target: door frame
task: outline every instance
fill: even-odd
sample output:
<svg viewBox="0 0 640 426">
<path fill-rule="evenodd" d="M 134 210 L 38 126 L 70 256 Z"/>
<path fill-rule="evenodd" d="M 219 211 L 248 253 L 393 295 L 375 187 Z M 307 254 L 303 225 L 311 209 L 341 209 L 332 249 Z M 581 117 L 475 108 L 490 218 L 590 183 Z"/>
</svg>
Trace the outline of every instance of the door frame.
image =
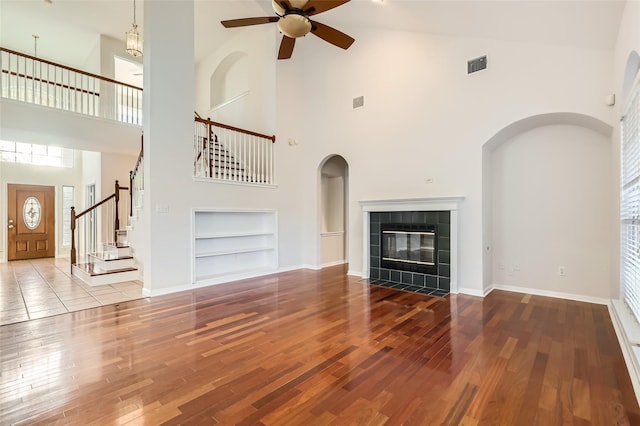
<svg viewBox="0 0 640 426">
<path fill-rule="evenodd" d="M 54 258 L 58 258 L 59 254 L 59 246 L 60 230 L 57 228 L 60 226 L 61 220 L 59 213 L 59 189 L 58 184 L 50 184 L 35 182 L 27 182 L 21 181 L 5 180 L 0 187 L 2 191 L 1 196 L 3 202 L 4 208 L 0 208 L 0 219 L 6 231 L 8 224 L 8 185 L 29 185 L 54 187 L 54 218 L 55 224 L 54 247 Z M 0 258 L 0 262 L 4 263 L 8 263 L 8 232 L 2 232 L 1 235 L 3 239 L 0 243 L 3 250 Z"/>
</svg>

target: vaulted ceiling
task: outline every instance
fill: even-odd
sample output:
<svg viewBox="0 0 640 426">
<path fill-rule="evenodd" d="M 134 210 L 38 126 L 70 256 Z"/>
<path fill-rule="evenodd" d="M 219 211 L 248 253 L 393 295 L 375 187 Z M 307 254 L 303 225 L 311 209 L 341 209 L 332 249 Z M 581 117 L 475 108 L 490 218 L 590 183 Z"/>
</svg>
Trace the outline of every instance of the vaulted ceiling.
<svg viewBox="0 0 640 426">
<path fill-rule="evenodd" d="M 601 49 L 610 49 L 614 46 L 621 17 L 625 2 L 620 0 L 450 0 L 442 1 L 420 0 L 385 0 L 379 3 L 368 0 L 353 0 L 347 4 L 322 14 L 318 20 L 349 33 L 351 29 L 369 27 L 468 37 L 473 37 Z M 34 54 L 34 34 L 38 35 L 38 56 L 81 68 L 96 45 L 100 33 L 124 40 L 124 34 L 130 28 L 133 16 L 133 0 L 1 0 L 0 5 L 1 46 Z M 219 20 L 257 16 L 268 16 L 273 13 L 270 0 L 195 0 L 195 58 L 197 62 L 212 52 L 218 44 L 242 29 L 226 30 L 220 25 Z M 143 0 L 136 0 L 138 22 L 143 29 Z"/>
</svg>

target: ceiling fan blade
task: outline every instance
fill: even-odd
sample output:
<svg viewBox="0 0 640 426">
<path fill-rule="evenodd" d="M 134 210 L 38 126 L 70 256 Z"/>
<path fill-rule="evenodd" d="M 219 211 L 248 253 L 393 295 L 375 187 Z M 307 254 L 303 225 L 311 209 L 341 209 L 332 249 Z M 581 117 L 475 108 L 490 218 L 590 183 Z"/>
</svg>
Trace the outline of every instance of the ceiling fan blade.
<svg viewBox="0 0 640 426">
<path fill-rule="evenodd" d="M 237 19 L 221 21 L 221 24 L 226 28 L 241 27 L 255 25 L 277 22 L 280 18 L 276 16 L 272 17 L 267 17 L 245 18 Z"/>
<path fill-rule="evenodd" d="M 348 35 L 338 30 L 324 24 L 315 21 L 311 21 L 312 25 L 311 32 L 315 35 L 324 40 L 334 45 L 343 49 L 348 49 L 355 40 Z"/>
<path fill-rule="evenodd" d="M 286 11 L 288 11 L 292 9 L 292 6 L 289 0 L 278 0 L 277 2 L 279 3 L 282 8 Z"/>
<path fill-rule="evenodd" d="M 296 38 L 291 38 L 285 35 L 284 34 L 280 46 L 278 55 L 278 59 L 287 59 L 291 58 L 292 54 L 295 44 Z"/>
<path fill-rule="evenodd" d="M 346 3 L 351 0 L 311 0 L 304 6 L 304 13 L 308 16 L 310 16 L 324 12 L 339 6 Z"/>
</svg>

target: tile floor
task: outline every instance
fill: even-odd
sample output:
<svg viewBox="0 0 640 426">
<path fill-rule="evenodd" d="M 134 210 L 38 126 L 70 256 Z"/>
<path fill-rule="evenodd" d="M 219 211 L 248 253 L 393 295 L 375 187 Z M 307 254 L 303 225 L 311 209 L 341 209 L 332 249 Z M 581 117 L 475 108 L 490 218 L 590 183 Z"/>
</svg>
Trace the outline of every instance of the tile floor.
<svg viewBox="0 0 640 426">
<path fill-rule="evenodd" d="M 447 296 L 450 292 L 431 288 L 422 287 L 401 283 L 392 282 L 384 280 L 378 279 L 370 279 L 366 281 L 370 284 L 393 288 L 406 291 L 434 296 L 442 297 Z"/>
<path fill-rule="evenodd" d="M 109 285 L 91 287 L 75 277 L 70 276 L 69 258 L 48 258 L 44 259 L 13 261 L 0 264 L 0 325 L 3 325 L 35 319 L 142 298 L 142 290 L 143 286 L 141 281 L 131 281 Z"/>
</svg>

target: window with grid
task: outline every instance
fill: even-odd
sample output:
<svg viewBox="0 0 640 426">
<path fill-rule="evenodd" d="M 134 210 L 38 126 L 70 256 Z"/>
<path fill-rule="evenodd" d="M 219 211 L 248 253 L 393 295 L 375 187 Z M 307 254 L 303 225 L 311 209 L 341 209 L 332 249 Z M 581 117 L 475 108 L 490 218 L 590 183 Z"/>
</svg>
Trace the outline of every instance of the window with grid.
<svg viewBox="0 0 640 426">
<path fill-rule="evenodd" d="M 75 191 L 73 186 L 69 186 L 63 185 L 62 189 L 63 205 L 63 215 L 62 213 L 63 221 L 63 233 L 62 243 L 63 247 L 71 247 L 71 240 L 72 236 L 71 231 L 71 207 L 74 206 L 74 193 Z"/>
<path fill-rule="evenodd" d="M 636 320 L 640 320 L 640 84 L 637 84 L 632 94 L 630 102 L 621 121 L 621 192 L 620 196 L 621 242 L 620 260 L 622 289 L 624 300 L 635 316 Z"/>
<path fill-rule="evenodd" d="M 0 140 L 0 161 L 38 165 L 73 168 L 74 166 L 74 153 L 72 149 L 26 143 Z"/>
</svg>

